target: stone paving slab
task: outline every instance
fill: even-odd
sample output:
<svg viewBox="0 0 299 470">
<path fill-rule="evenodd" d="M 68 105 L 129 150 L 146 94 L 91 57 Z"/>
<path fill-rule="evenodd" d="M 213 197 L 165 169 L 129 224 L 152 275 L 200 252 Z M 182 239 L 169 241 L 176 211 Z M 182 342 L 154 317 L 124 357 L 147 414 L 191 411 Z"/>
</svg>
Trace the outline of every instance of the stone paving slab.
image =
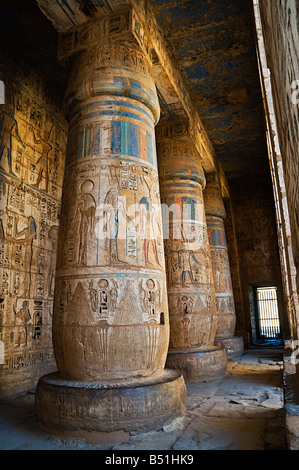
<svg viewBox="0 0 299 470">
<path fill-rule="evenodd" d="M 184 419 L 174 423 L 173 427 L 167 427 L 160 431 L 139 435 L 131 435 L 127 441 L 119 444 L 98 446 L 86 445 L 83 439 L 62 439 L 47 436 L 40 431 L 34 408 L 34 393 L 29 393 L 16 399 L 0 403 L 0 449 L 67 450 L 73 449 L 82 450 L 188 450 L 192 451 L 205 450 L 286 450 L 285 418 L 283 396 L 282 362 L 279 355 L 273 353 L 274 361 L 269 351 L 266 355 L 262 350 L 247 351 L 238 362 L 230 363 L 227 374 L 223 379 L 212 382 L 193 382 L 187 383 L 186 413 Z"/>
</svg>

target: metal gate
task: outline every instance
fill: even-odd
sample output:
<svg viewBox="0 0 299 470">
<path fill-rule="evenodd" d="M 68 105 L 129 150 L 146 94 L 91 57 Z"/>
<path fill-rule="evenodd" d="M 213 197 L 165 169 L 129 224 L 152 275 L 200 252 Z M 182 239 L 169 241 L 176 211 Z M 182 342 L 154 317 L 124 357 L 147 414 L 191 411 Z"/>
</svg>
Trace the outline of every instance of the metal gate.
<svg viewBox="0 0 299 470">
<path fill-rule="evenodd" d="M 264 287 L 262 288 L 257 288 L 256 292 L 257 300 L 258 319 L 259 327 L 259 334 L 260 338 L 266 338 L 270 339 L 279 338 L 281 334 L 279 314 L 278 306 L 277 287 Z"/>
</svg>

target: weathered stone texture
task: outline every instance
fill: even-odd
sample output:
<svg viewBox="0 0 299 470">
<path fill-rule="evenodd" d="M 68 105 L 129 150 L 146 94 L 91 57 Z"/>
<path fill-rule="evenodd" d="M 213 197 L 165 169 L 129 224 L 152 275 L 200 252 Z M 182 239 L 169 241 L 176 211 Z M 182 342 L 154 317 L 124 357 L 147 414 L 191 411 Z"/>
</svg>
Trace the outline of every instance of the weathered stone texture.
<svg viewBox="0 0 299 470">
<path fill-rule="evenodd" d="M 206 377 L 225 374 L 227 357 L 225 351 L 220 348 L 215 352 L 215 338 L 218 321 L 210 246 L 208 236 L 203 194 L 206 183 L 205 175 L 194 145 L 184 141 L 162 141 L 157 144 L 161 191 L 161 200 L 165 211 L 163 221 L 170 322 L 170 342 L 167 366 L 183 371 L 185 378 Z M 210 367 L 214 361 L 216 367 Z"/>
<path fill-rule="evenodd" d="M 5 103 L 0 110 L 0 339 L 4 344 L 4 364 L 0 364 L 0 395 L 4 396 L 20 392 L 34 386 L 40 374 L 55 367 L 51 333 L 55 266 L 61 195 L 63 178 L 67 126 L 60 105 L 53 97 L 52 87 L 27 64 L 22 63 L 21 59 L 14 59 L 10 51 L 6 51 L 7 55 L 1 58 L 0 77 L 5 85 Z"/>
<path fill-rule="evenodd" d="M 240 272 L 240 260 L 236 236 L 236 226 L 235 217 L 233 212 L 231 199 L 225 198 L 224 203 L 226 212 L 225 227 L 226 236 L 228 251 L 232 282 L 236 315 L 236 334 L 237 334 L 243 337 L 244 345 L 248 346 L 249 342 L 248 335 L 246 332 L 244 310 L 244 305 Z"/>
<path fill-rule="evenodd" d="M 218 320 L 215 342 L 216 345 L 225 347 L 228 355 L 228 359 L 233 360 L 242 355 L 244 346 L 242 338 L 234 337 L 236 322 L 236 317 L 231 274 L 228 252 L 224 222 L 226 218 L 226 212 L 223 200 L 215 173 L 206 175 L 207 185 L 204 192 L 204 199 L 206 216 L 208 233 L 211 255 Z"/>
<path fill-rule="evenodd" d="M 242 298 L 244 310 L 245 328 L 247 332 L 251 335 L 252 327 L 250 319 L 249 289 L 251 285 L 262 283 L 273 283 L 281 287 L 281 280 L 280 261 L 279 257 L 272 189 L 270 177 L 268 178 L 258 178 L 254 180 L 250 178 L 246 181 L 231 181 L 231 189 L 232 205 L 235 215 L 237 243 L 239 258 L 240 279 L 242 288 Z M 233 262 L 230 269 L 235 270 L 237 265 Z M 234 276 L 239 275 L 234 272 Z"/>
<path fill-rule="evenodd" d="M 95 436 L 100 432 L 104 432 L 111 436 L 113 432 L 128 431 L 136 432 L 141 431 L 159 430 L 164 426 L 172 423 L 178 416 L 182 416 L 184 412 L 184 405 L 186 398 L 186 389 L 183 377 L 175 371 L 167 370 L 155 378 L 149 378 L 145 380 L 142 387 L 139 380 L 123 382 L 109 385 L 102 383 L 71 382 L 65 381 L 56 373 L 47 375 L 39 381 L 36 398 L 37 411 L 43 427 L 48 431 L 62 435 L 65 431 L 69 437 L 73 432 L 84 431 L 88 434 L 91 430 Z"/>
<path fill-rule="evenodd" d="M 270 69 L 274 103 L 278 128 L 278 134 L 284 171 L 292 237 L 293 252 L 297 268 L 299 264 L 299 160 L 298 156 L 299 142 L 299 50 L 299 11 L 298 0 L 283 0 L 279 2 L 268 0 L 260 0 L 260 8 L 268 65 Z"/>
<path fill-rule="evenodd" d="M 61 222 L 61 234 L 58 244 L 58 259 L 53 324 L 54 349 L 59 370 L 63 377 L 75 380 L 110 380 L 136 376 L 147 376 L 163 371 L 169 337 L 169 329 L 160 204 L 154 126 L 159 114 L 159 106 L 151 74 L 151 67 L 145 56 L 136 49 L 119 44 L 104 44 L 95 47 L 91 46 L 78 59 L 72 73 L 66 99 L 70 114 L 70 119 Z"/>
<path fill-rule="evenodd" d="M 151 429 L 182 416 L 184 408 L 185 386 L 181 374 L 164 370 L 169 340 L 169 324 L 161 209 L 155 137 L 155 126 L 159 119 L 160 109 L 150 62 L 134 40 L 128 14 L 109 15 L 107 22 L 90 22 L 81 30 L 76 31 L 77 45 L 84 51 L 75 57 L 66 94 L 66 102 L 69 126 L 56 273 L 53 321 L 53 342 L 58 371 L 57 380 L 51 381 L 51 375 L 41 378 L 37 388 L 36 403 L 39 418 L 49 432 L 56 430 L 119 432 L 125 428 L 137 432 L 141 429 Z M 103 34 L 103 24 L 112 26 Z M 137 420 L 136 403 L 141 421 Z M 76 51 L 70 46 L 70 55 Z M 50 393 L 45 385 L 50 383 Z M 156 412 L 151 411 L 155 402 Z M 53 424 L 53 415 L 58 418 Z"/>
</svg>

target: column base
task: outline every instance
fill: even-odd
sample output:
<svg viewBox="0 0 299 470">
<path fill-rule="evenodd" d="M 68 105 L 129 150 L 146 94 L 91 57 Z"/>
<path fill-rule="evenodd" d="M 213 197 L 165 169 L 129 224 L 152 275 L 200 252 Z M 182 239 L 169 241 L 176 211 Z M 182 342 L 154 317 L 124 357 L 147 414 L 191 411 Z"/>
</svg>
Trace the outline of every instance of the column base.
<svg viewBox="0 0 299 470">
<path fill-rule="evenodd" d="M 183 418 L 185 409 L 186 391 L 185 383 L 181 374 L 176 371 L 166 369 L 158 377 L 119 382 L 73 382 L 64 380 L 56 373 L 47 375 L 39 379 L 36 391 L 36 411 L 43 431 L 52 435 L 85 439 L 85 443 L 104 444 L 120 442 L 126 440 L 131 432 L 138 433 L 158 430 Z"/>
<path fill-rule="evenodd" d="M 195 380 L 200 381 L 213 380 L 225 376 L 227 368 L 227 358 L 226 349 L 216 347 L 208 350 L 178 351 L 169 351 L 167 356 L 166 367 L 170 369 L 174 369 L 182 373 L 183 377 L 187 381 Z"/>
<path fill-rule="evenodd" d="M 244 352 L 244 342 L 242 337 L 234 337 L 230 338 L 220 339 L 215 338 L 215 345 L 226 349 L 228 361 L 235 361 L 239 359 L 243 356 Z"/>
</svg>

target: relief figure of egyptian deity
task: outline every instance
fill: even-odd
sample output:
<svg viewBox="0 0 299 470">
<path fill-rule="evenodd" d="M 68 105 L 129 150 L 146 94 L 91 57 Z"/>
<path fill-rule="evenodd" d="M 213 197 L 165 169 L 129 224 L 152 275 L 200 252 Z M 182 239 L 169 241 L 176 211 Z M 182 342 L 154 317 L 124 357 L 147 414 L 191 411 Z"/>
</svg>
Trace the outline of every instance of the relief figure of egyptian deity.
<svg viewBox="0 0 299 470">
<path fill-rule="evenodd" d="M 124 201 L 120 197 L 121 193 L 118 187 L 113 187 L 109 189 L 104 201 L 106 210 L 104 216 L 106 223 L 104 230 L 108 233 L 109 245 L 109 254 L 111 263 L 116 264 L 127 264 L 125 260 L 120 259 L 119 250 L 118 239 L 119 231 L 120 217 L 122 217 L 124 221 L 132 223 L 132 219 L 128 216 Z"/>
<path fill-rule="evenodd" d="M 19 218 L 20 217 L 16 216 L 15 221 L 15 225 L 14 236 L 13 240 L 17 243 L 21 245 L 25 245 L 25 267 L 26 267 L 24 283 L 24 294 L 30 298 L 31 285 L 32 273 L 33 251 L 33 243 L 37 236 L 37 228 L 35 220 L 31 215 L 26 221 L 27 225 L 22 229 L 18 230 Z"/>
<path fill-rule="evenodd" d="M 137 80 L 144 92 L 145 101 L 141 102 L 133 96 L 119 97 L 119 83 L 105 76 L 100 52 L 101 46 L 82 53 L 71 77 L 66 100 L 69 107 L 70 137 L 79 146 L 71 145 L 65 177 L 60 229 L 56 278 L 58 286 L 63 281 L 71 282 L 73 295 L 78 296 L 78 283 L 80 283 L 80 291 L 88 303 L 90 348 L 96 347 L 101 336 L 101 328 L 108 328 L 107 345 L 109 351 L 113 351 L 123 332 L 127 346 L 130 342 L 136 357 L 129 362 L 133 370 L 126 370 L 125 356 L 112 354 L 103 371 L 101 361 L 92 356 L 90 365 L 81 363 L 72 372 L 65 357 L 70 355 L 63 351 L 70 345 L 62 344 L 57 354 L 58 365 L 66 376 L 94 380 L 100 377 L 118 378 L 127 374 L 147 376 L 164 368 L 167 351 L 161 352 L 168 342 L 168 315 L 159 187 L 154 127 L 158 114 L 158 102 L 152 77 L 146 74 L 140 82 L 140 70 L 124 72 L 122 68 L 122 57 L 125 62 L 126 47 L 112 46 L 105 46 L 105 63 L 110 53 L 113 67 L 120 67 L 120 76 L 128 73 L 128 80 L 124 82 L 124 91 L 129 80 Z M 155 352 L 151 370 L 147 369 L 143 345 L 147 343 L 151 329 L 159 330 L 161 343 Z M 59 303 L 54 309 L 54 336 L 59 343 L 63 336 L 61 330 L 68 327 L 60 325 L 55 310 L 59 311 Z M 140 313 L 136 318 L 140 338 L 136 341 L 135 328 L 131 323 L 132 311 L 124 307 L 131 303 Z M 139 288 L 141 281 L 147 293 L 146 302 L 141 302 Z M 72 324 L 73 338 L 80 334 L 82 319 L 78 325 Z M 107 119 L 107 98 L 104 92 L 110 93 L 111 117 Z M 94 80 L 95 86 L 91 97 L 85 80 Z M 84 84 L 86 96 L 75 99 Z M 85 58 L 93 53 L 95 57 L 92 63 Z M 151 281 L 155 284 L 155 289 L 145 288 Z M 164 325 L 160 323 L 160 314 L 164 313 Z M 121 319 L 121 324 L 115 324 L 116 318 Z M 130 113 L 130 120 L 126 116 L 124 110 Z M 124 308 L 121 317 L 118 310 Z M 140 57 L 140 63 L 147 59 Z M 127 279 L 131 282 L 128 288 Z M 131 99 L 135 100 L 132 107 Z"/>
<path fill-rule="evenodd" d="M 53 147 L 50 143 L 51 138 L 54 126 L 52 126 L 50 130 L 44 132 L 44 137 L 36 136 L 33 126 L 31 126 L 30 129 L 33 135 L 33 142 L 37 145 L 41 145 L 41 155 L 37 160 L 36 164 L 38 168 L 38 174 L 36 182 L 33 186 L 38 189 L 40 188 L 41 181 L 43 175 L 45 179 L 45 192 L 48 192 L 49 188 L 49 153 L 52 151 Z"/>
<path fill-rule="evenodd" d="M 17 311 L 16 310 L 14 306 L 15 320 L 17 326 L 16 345 L 16 346 L 20 347 L 21 346 L 28 346 L 29 336 L 29 328 L 30 330 L 29 324 L 31 317 L 30 311 L 28 307 L 28 301 L 23 301 L 22 308 Z"/>
<path fill-rule="evenodd" d="M 24 149 L 25 145 L 20 137 L 18 127 L 18 123 L 15 117 L 14 109 L 9 112 L 3 110 L 0 114 L 0 165 L 4 170 L 4 158 L 6 155 L 8 166 L 8 173 L 13 176 L 15 176 L 12 170 L 12 141 L 14 135 Z"/>
<path fill-rule="evenodd" d="M 96 207 L 96 203 L 92 193 L 94 186 L 93 180 L 87 179 L 79 182 L 77 189 L 78 191 L 77 197 L 74 197 L 73 192 L 70 191 L 68 195 L 69 199 L 65 198 L 69 208 L 69 212 L 66 217 L 62 214 L 60 230 L 65 232 L 65 240 L 63 246 L 58 246 L 59 254 L 58 262 L 62 263 L 66 262 L 75 265 L 84 265 L 88 264 L 88 248 L 95 236 L 94 229 Z"/>
<path fill-rule="evenodd" d="M 61 220 L 58 241 L 53 320 L 53 344 L 58 373 L 40 379 L 37 391 L 37 410 L 42 423 L 49 428 L 54 416 L 56 423 L 52 428 L 62 428 L 70 424 L 71 429 L 102 431 L 130 429 L 138 431 L 174 416 L 182 416 L 183 379 L 179 372 L 164 370 L 169 340 L 169 323 L 163 239 L 158 228 L 162 226 L 155 135 L 155 127 L 159 119 L 160 109 L 149 56 L 140 49 L 130 28 L 131 11 L 114 13 L 102 19 L 89 22 L 76 32 L 81 53 L 75 54 L 66 95 L 66 106 L 69 124 L 68 148 L 61 208 Z M 149 415 L 148 402 L 158 397 L 164 408 Z M 83 410 L 77 413 L 70 412 L 68 403 L 77 403 L 73 410 L 77 410 L 78 399 Z M 138 402 L 138 418 L 144 416 L 144 422 L 137 421 L 132 400 Z M 104 41 L 94 39 L 101 31 L 105 31 Z M 61 404 L 60 386 L 64 386 L 64 400 Z M 52 392 L 50 402 L 48 398 L 48 384 Z M 70 299 L 65 300 L 70 285 Z"/>
<path fill-rule="evenodd" d="M 212 263 L 207 231 L 203 198 L 203 193 L 205 186 L 205 176 L 196 151 L 192 143 L 168 140 L 158 142 L 158 157 L 162 203 L 164 205 L 163 220 L 164 232 L 169 236 L 164 240 L 168 287 L 168 292 L 170 323 L 170 346 L 167 361 L 167 365 L 184 371 L 185 377 L 192 378 L 226 373 L 226 355 L 223 348 L 217 348 L 215 344 L 215 338 L 217 326 L 217 317 L 215 291 L 212 276 Z M 216 371 L 208 370 L 205 364 L 212 360 L 217 364 Z"/>
<path fill-rule="evenodd" d="M 12 56 L 9 61 L 1 61 L 1 80 L 5 83 L 6 99 L 0 111 L 0 261 L 1 267 L 0 278 L 2 302 L 0 309 L 3 316 L 3 340 L 5 344 L 5 367 L 2 372 L 1 380 L 4 385 L 1 389 L 0 394 L 10 389 L 14 394 L 31 386 L 40 370 L 49 370 L 54 364 L 50 314 L 53 304 L 55 261 L 60 199 L 64 165 L 64 146 L 63 138 L 67 125 L 54 97 L 49 95 L 41 78 L 37 76 L 33 69 L 26 69 Z M 48 160 L 53 154 L 53 161 Z"/>
</svg>

